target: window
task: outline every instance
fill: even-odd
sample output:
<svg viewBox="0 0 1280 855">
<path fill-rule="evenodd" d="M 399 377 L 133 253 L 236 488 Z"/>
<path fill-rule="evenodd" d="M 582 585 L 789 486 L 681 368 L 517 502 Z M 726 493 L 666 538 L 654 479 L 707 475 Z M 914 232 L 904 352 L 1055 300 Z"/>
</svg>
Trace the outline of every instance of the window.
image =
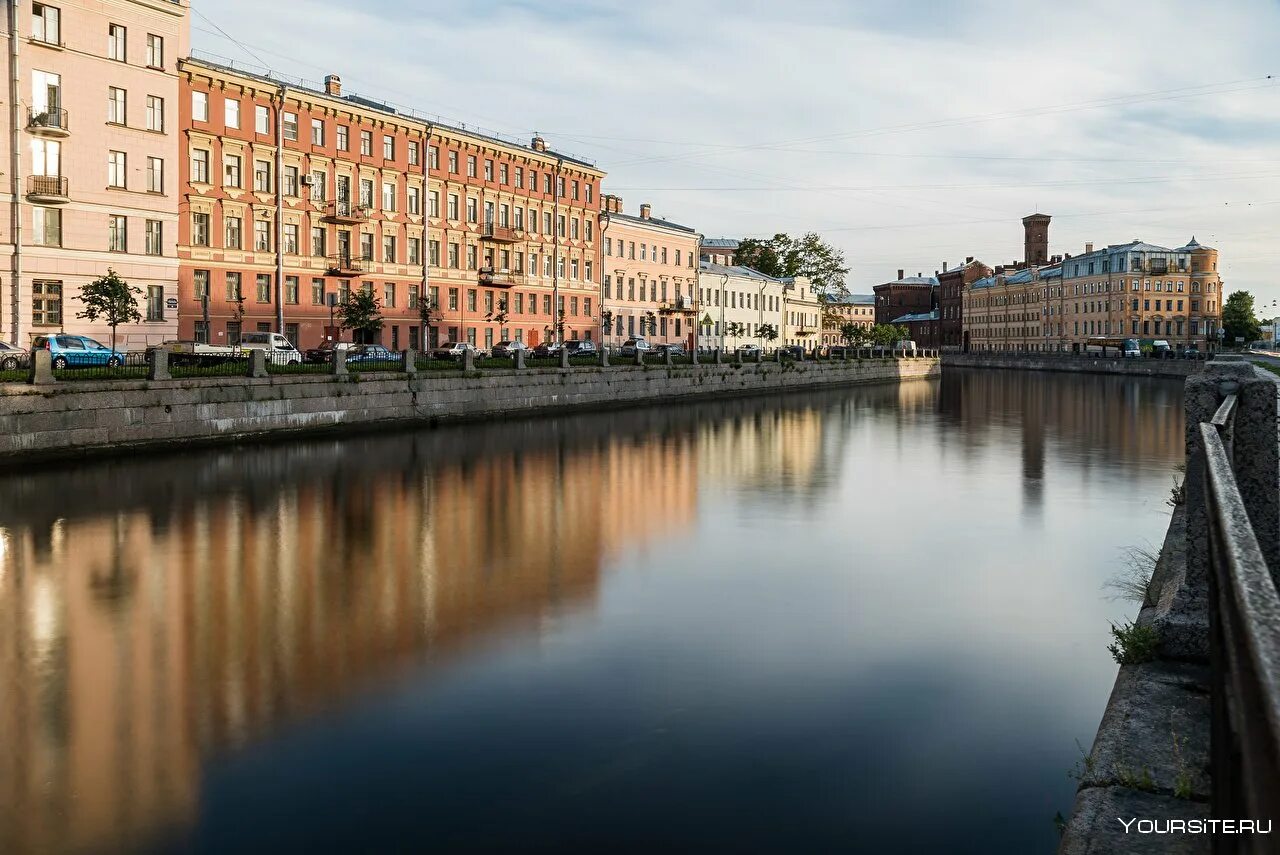
<svg viewBox="0 0 1280 855">
<path fill-rule="evenodd" d="M 322 278 L 313 278 L 311 285 L 311 301 L 313 305 L 323 305 L 325 302 L 325 280 Z"/>
<path fill-rule="evenodd" d="M 415 166 L 419 164 L 420 150 L 419 142 L 411 141 L 408 144 L 408 163 Z"/>
<path fill-rule="evenodd" d="M 209 103 L 207 93 L 201 92 L 192 92 L 192 116 L 194 121 L 208 122 L 208 111 Z"/>
<path fill-rule="evenodd" d="M 386 283 L 384 293 L 384 306 L 391 308 L 396 308 L 396 285 L 393 283 Z"/>
<path fill-rule="evenodd" d="M 191 157 L 191 179 L 193 183 L 209 183 L 209 152 L 204 150 L 193 150 Z"/>
<path fill-rule="evenodd" d="M 469 155 L 467 159 L 467 176 L 473 178 L 477 177 L 477 158 L 473 155 Z"/>
<path fill-rule="evenodd" d="M 226 216 L 224 219 L 224 247 L 228 249 L 242 249 L 242 239 L 241 218 L 237 216 Z"/>
<path fill-rule="evenodd" d="M 298 254 L 299 236 L 299 225 L 295 223 L 285 223 L 283 229 L 283 239 L 284 243 L 283 252 L 287 254 L 294 255 Z"/>
<path fill-rule="evenodd" d="M 382 210 L 392 212 L 396 210 L 396 186 L 392 183 L 384 183 L 382 187 Z"/>
<path fill-rule="evenodd" d="M 467 222 L 474 223 L 478 222 L 478 200 L 472 197 L 468 197 L 467 202 Z"/>
<path fill-rule="evenodd" d="M 161 158 L 153 157 L 148 157 L 147 162 L 147 192 L 162 194 L 164 191 L 164 163 Z"/>
<path fill-rule="evenodd" d="M 255 133 L 262 135 L 270 135 L 270 117 L 268 107 L 264 105 L 255 105 Z"/>
<path fill-rule="evenodd" d="M 115 188 L 125 188 L 127 171 L 126 166 L 126 153 L 117 151 L 108 151 L 108 186 Z"/>
<path fill-rule="evenodd" d="M 312 256 L 321 257 L 326 256 L 326 229 L 322 226 L 316 226 L 311 229 Z"/>
<path fill-rule="evenodd" d="M 428 164 L 430 169 L 439 169 L 439 150 L 437 146 L 428 146 Z"/>
<path fill-rule="evenodd" d="M 123 215 L 109 215 L 109 221 L 108 250 L 112 252 L 127 252 L 127 217 Z"/>
<path fill-rule="evenodd" d="M 323 120 L 313 118 L 311 121 L 311 145 L 322 146 L 325 144 L 325 124 Z"/>
<path fill-rule="evenodd" d="M 413 237 L 407 238 L 407 248 L 408 258 L 407 260 L 409 264 L 421 264 L 421 238 Z"/>
<path fill-rule="evenodd" d="M 374 257 L 373 250 L 373 243 L 374 237 L 372 233 L 361 233 L 360 238 L 361 259 L 372 261 Z"/>
<path fill-rule="evenodd" d="M 326 199 L 327 176 L 325 172 L 317 170 L 311 173 L 311 200 L 321 202 Z"/>
<path fill-rule="evenodd" d="M 126 27 L 116 24 L 109 24 L 108 29 L 107 57 L 112 60 L 126 63 Z"/>
<path fill-rule="evenodd" d="M 194 296 L 197 301 L 201 301 L 208 296 L 209 290 L 210 272 L 206 269 L 197 269 L 193 271 L 193 282 Z"/>
<path fill-rule="evenodd" d="M 164 321 L 164 290 L 162 285 L 154 285 L 147 285 L 146 314 L 146 321 Z"/>
<path fill-rule="evenodd" d="M 126 90 L 116 87 L 109 87 L 109 96 L 107 122 L 111 124 L 123 125 L 127 124 L 127 95 Z"/>
<path fill-rule="evenodd" d="M 428 244 L 429 250 L 429 264 L 436 266 L 439 266 L 440 262 L 440 242 L 437 240 L 430 240 Z"/>
<path fill-rule="evenodd" d="M 458 154 L 454 151 L 450 151 L 448 154 L 448 171 L 452 174 L 457 174 L 458 170 Z"/>
<path fill-rule="evenodd" d="M 509 175 L 508 172 L 508 164 L 502 163 L 499 167 L 499 179 L 501 184 L 507 184 Z"/>
<path fill-rule="evenodd" d="M 383 259 L 384 263 L 396 263 L 396 237 L 392 235 L 383 235 Z"/>
<path fill-rule="evenodd" d="M 224 103 L 224 123 L 227 128 L 238 129 L 240 126 L 240 105 L 239 101 L 232 99 L 226 99 Z"/>
<path fill-rule="evenodd" d="M 255 161 L 254 168 L 254 189 L 258 192 L 266 193 L 271 191 L 271 185 L 270 174 L 271 166 L 269 161 Z"/>
<path fill-rule="evenodd" d="M 347 126 L 338 125 L 336 132 L 336 145 L 339 151 L 349 151 L 349 130 Z"/>
<path fill-rule="evenodd" d="M 147 97 L 146 128 L 151 131 L 164 132 L 164 101 L 162 97 L 149 95 Z"/>
<path fill-rule="evenodd" d="M 477 247 L 474 245 L 467 245 L 467 270 L 473 270 L 477 269 Z"/>
<path fill-rule="evenodd" d="M 385 135 L 383 137 L 383 156 L 384 160 L 395 160 L 395 152 L 394 137 Z"/>
<path fill-rule="evenodd" d="M 62 245 L 61 232 L 61 209 L 37 207 L 32 207 L 33 219 L 33 240 L 36 245 L 57 247 Z"/>
<path fill-rule="evenodd" d="M 282 113 L 282 132 L 284 140 L 297 141 L 298 137 L 298 117 L 296 113 L 288 112 Z"/>
<path fill-rule="evenodd" d="M 259 303 L 271 303 L 272 274 L 256 274 L 255 280 L 256 284 L 256 301 Z"/>
<path fill-rule="evenodd" d="M 486 159 L 484 166 L 484 179 L 487 181 L 493 181 L 493 161 L 490 159 Z"/>
<path fill-rule="evenodd" d="M 459 255 L 459 244 L 452 242 L 448 244 L 448 267 L 456 270 L 459 266 L 460 253 Z"/>
<path fill-rule="evenodd" d="M 447 202 L 447 218 L 455 221 L 459 219 L 459 197 L 455 194 L 449 194 Z"/>
<path fill-rule="evenodd" d="M 292 197 L 297 197 L 299 194 L 299 168 L 296 166 L 286 166 L 284 171 L 282 192 L 285 196 Z"/>
<path fill-rule="evenodd" d="M 160 69 L 164 67 L 164 42 L 163 37 L 152 34 L 148 34 L 147 39 L 147 46 L 146 63 L 148 67 Z"/>
<path fill-rule="evenodd" d="M 524 182 L 524 172 L 522 167 L 516 167 L 515 172 L 515 177 L 514 186 L 517 188 L 523 188 Z"/>
<path fill-rule="evenodd" d="M 192 239 L 193 245 L 209 247 L 210 243 L 210 215 L 207 213 L 197 212 L 193 212 L 192 217 Z"/>
<path fill-rule="evenodd" d="M 60 326 L 62 322 L 62 282 L 34 281 L 32 288 L 33 299 L 32 308 L 32 324 L 39 326 Z"/>
<path fill-rule="evenodd" d="M 241 160 L 240 156 L 234 155 L 224 155 L 224 185 L 238 188 L 242 186 L 241 179 Z"/>
<path fill-rule="evenodd" d="M 32 38 L 38 41 L 55 45 L 61 45 L 60 28 L 60 12 L 58 8 L 40 3 L 32 3 Z"/>
<path fill-rule="evenodd" d="M 408 187 L 407 201 L 408 213 L 412 215 L 417 215 L 421 214 L 421 192 L 420 188 L 414 187 Z"/>
<path fill-rule="evenodd" d="M 271 249 L 271 242 L 270 223 L 262 220 L 254 220 L 254 250 L 261 252 L 269 252 Z"/>
<path fill-rule="evenodd" d="M 374 196 L 373 181 L 370 179 L 361 179 L 359 185 L 359 202 L 360 206 L 368 209 L 373 207 L 374 201 Z"/>
<path fill-rule="evenodd" d="M 372 131 L 362 130 L 360 134 L 360 154 L 363 156 L 372 156 Z"/>
<path fill-rule="evenodd" d="M 240 273 L 236 272 L 227 272 L 225 275 L 225 292 L 226 300 L 232 302 L 239 302 L 242 297 Z"/>
</svg>

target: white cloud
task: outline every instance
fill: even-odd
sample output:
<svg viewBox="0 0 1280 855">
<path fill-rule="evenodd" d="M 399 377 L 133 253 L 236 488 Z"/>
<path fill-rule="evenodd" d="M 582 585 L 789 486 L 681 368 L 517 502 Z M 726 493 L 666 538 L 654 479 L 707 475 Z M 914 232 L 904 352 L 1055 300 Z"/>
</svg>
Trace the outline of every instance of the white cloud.
<svg viewBox="0 0 1280 855">
<path fill-rule="evenodd" d="M 341 74 L 349 88 L 524 138 L 537 129 L 558 148 L 597 160 L 631 209 L 648 200 L 657 212 L 714 236 L 819 229 L 844 248 L 852 263 L 851 288 L 863 292 L 901 268 L 929 271 L 972 254 L 995 264 L 1021 256 L 1020 217 L 1035 208 L 1056 215 L 1050 238 L 1054 251 L 1079 252 L 1087 240 L 1099 244 L 1137 238 L 1177 246 L 1192 235 L 1219 248 L 1229 288 L 1249 288 L 1267 305 L 1280 294 L 1269 272 L 1280 256 L 1272 247 L 1280 208 L 1280 161 L 1275 86 L 1196 97 L 1190 92 L 1090 109 L 1044 111 L 1047 107 L 1261 78 L 1270 72 L 1280 10 L 1259 0 L 1210 7 L 1184 0 L 1129 2 L 939 4 L 902 2 L 651 0 L 644 3 L 538 0 L 451 5 L 428 3 L 407 13 L 404 4 L 378 0 L 359 8 L 316 0 L 271 4 L 238 0 L 208 0 L 197 7 L 279 70 L 318 80 L 327 70 Z M 226 56 L 241 54 L 196 15 L 194 45 Z M 954 122 L 967 117 L 1012 113 L 1017 119 Z"/>
</svg>

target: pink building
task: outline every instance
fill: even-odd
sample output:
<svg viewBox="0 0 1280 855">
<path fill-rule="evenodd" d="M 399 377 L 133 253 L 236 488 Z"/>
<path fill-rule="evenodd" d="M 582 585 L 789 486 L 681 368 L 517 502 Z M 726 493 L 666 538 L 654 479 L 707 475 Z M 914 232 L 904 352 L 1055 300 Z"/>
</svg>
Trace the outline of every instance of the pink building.
<svg viewBox="0 0 1280 855">
<path fill-rule="evenodd" d="M 77 319 L 81 287 L 112 269 L 135 288 L 143 321 L 119 327 L 118 348 L 136 350 L 177 336 L 178 101 L 177 62 L 189 49 L 189 0 L 119 0 L 113 3 L 67 0 L 55 3 L 22 3 L 17 10 L 16 32 L 9 33 L 17 60 L 9 59 L 10 107 L 3 114 L 8 133 L 0 134 L 7 185 L 0 197 L 4 227 L 0 251 L 10 259 L 6 270 L 0 268 L 0 336 L 26 347 L 36 335 L 63 332 L 89 335 L 105 342 L 111 333 L 105 324 Z"/>
</svg>

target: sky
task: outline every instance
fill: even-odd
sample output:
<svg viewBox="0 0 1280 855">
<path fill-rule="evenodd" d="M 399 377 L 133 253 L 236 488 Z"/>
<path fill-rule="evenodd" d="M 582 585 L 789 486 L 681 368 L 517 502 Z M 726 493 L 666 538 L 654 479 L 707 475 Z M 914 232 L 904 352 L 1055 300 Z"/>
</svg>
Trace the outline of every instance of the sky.
<svg viewBox="0 0 1280 855">
<path fill-rule="evenodd" d="M 864 293 L 904 271 L 929 274 L 972 255 L 993 266 L 1023 255 L 1021 216 L 1037 211 L 1052 215 L 1050 252 L 1079 254 L 1085 246 L 1142 240 L 1176 248 L 1193 237 L 1218 249 L 1227 290 L 1249 289 L 1263 315 L 1280 315 L 1280 281 L 1271 274 L 1280 257 L 1280 87 L 1280 3 L 1245 0 L 1216 4 L 1178 0 L 1028 2 L 888 0 L 474 0 L 466 2 L 194 0 L 192 43 L 197 52 L 316 82 L 336 72 L 349 92 L 407 105 L 454 122 L 526 140 L 536 131 L 555 149 L 593 161 L 608 173 L 603 189 L 621 196 L 629 214 L 648 201 L 656 215 L 693 227 L 707 237 L 754 237 L 817 231 L 847 255 L 850 291 Z"/>
</svg>

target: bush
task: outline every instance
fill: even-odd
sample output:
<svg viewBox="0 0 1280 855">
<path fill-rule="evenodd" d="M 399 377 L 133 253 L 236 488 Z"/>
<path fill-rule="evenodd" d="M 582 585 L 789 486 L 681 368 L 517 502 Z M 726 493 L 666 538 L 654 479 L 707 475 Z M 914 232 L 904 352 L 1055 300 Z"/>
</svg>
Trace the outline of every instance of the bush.
<svg viewBox="0 0 1280 855">
<path fill-rule="evenodd" d="M 1129 622 L 1121 626 L 1111 624 L 1111 631 L 1114 641 L 1107 648 L 1119 665 L 1138 664 L 1152 661 L 1155 657 L 1159 641 L 1158 634 L 1154 628 L 1148 625 L 1139 625 L 1135 622 Z"/>
</svg>

